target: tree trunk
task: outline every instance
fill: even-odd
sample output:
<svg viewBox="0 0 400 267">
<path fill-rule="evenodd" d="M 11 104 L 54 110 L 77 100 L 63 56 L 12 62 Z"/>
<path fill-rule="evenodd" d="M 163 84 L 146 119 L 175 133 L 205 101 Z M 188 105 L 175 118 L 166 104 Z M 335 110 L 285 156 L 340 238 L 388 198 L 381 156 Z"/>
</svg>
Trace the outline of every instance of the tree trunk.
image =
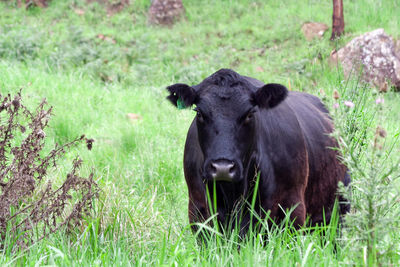
<svg viewBox="0 0 400 267">
<path fill-rule="evenodd" d="M 332 34 L 330 39 L 333 40 L 342 35 L 344 31 L 344 24 L 343 5 L 343 0 L 333 0 L 333 7 L 332 26 Z"/>
<path fill-rule="evenodd" d="M 184 8 L 181 0 L 152 0 L 151 6 L 149 10 L 148 17 L 151 24 L 171 25 L 182 17 L 184 13 Z"/>
</svg>

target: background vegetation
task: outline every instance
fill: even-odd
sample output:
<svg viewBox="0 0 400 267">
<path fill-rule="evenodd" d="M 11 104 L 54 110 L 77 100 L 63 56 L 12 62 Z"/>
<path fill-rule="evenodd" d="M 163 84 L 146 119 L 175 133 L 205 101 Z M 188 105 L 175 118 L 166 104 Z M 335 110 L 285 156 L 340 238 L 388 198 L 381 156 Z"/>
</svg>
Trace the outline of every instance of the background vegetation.
<svg viewBox="0 0 400 267">
<path fill-rule="evenodd" d="M 118 14 L 108 17 L 105 8 L 96 3 L 88 5 L 84 0 L 52 1 L 47 9 L 18 9 L 13 2 L 0 2 L 0 89 L 2 94 L 22 90 L 24 104 L 35 108 L 44 96 L 53 107 L 54 114 L 46 134 L 50 142 L 48 150 L 56 143 L 64 143 L 84 134 L 96 139 L 91 152 L 82 147 L 73 148 L 51 173 L 55 181 L 67 174 L 77 153 L 85 160 L 80 172 L 87 177 L 94 167 L 94 179 L 102 190 L 95 206 L 96 218 L 87 218 L 86 225 L 72 234 L 59 232 L 24 249 L 15 249 L 9 239 L 0 250 L 0 265 L 114 265 L 118 266 L 181 265 L 227 265 L 308 266 L 366 265 L 378 262 L 396 265 L 400 262 L 398 215 L 398 168 L 385 180 L 373 180 L 375 176 L 354 172 L 353 179 L 360 182 L 370 179 L 372 191 L 375 182 L 386 186 L 390 207 L 377 214 L 373 221 L 377 225 L 385 219 L 386 225 L 375 240 L 373 257 L 369 258 L 367 240 L 371 240 L 369 224 L 363 222 L 372 214 L 365 212 L 349 222 L 349 229 L 339 236 L 334 227 L 324 234 L 325 227 L 299 233 L 279 227 L 270 233 L 267 246 L 261 245 L 256 234 L 238 247 L 234 237 L 227 240 L 216 238 L 201 250 L 189 228 L 187 214 L 187 189 L 183 178 L 182 161 L 185 135 L 195 113 L 189 110 L 178 111 L 165 100 L 167 85 L 178 82 L 194 84 L 221 68 L 230 68 L 263 81 L 281 83 L 293 90 L 304 91 L 320 96 L 331 110 L 335 101 L 332 96 L 334 89 L 340 92 L 340 108 L 333 111 L 339 132 L 344 136 L 342 144 L 352 146 L 354 151 L 367 151 L 358 155 L 357 167 L 370 169 L 370 157 L 378 149 L 371 144 L 378 124 L 387 132 L 381 152 L 388 156 L 384 161 L 389 165 L 374 165 L 373 169 L 396 167 L 400 158 L 399 145 L 395 143 L 399 130 L 400 94 L 391 91 L 384 95 L 385 104 L 376 105 L 377 90 L 359 84 L 356 76 L 347 81 L 338 68 L 327 65 L 330 51 L 362 33 L 381 28 L 398 39 L 400 30 L 400 3 L 392 0 L 372 0 L 344 1 L 345 36 L 332 44 L 328 31 L 322 40 L 306 41 L 299 30 L 303 22 L 316 21 L 331 25 L 332 5 L 331 1 L 315 0 L 259 1 L 185 0 L 186 18 L 170 28 L 148 26 L 146 15 L 151 1 L 137 0 Z M 358 192 L 360 186 L 355 188 L 354 199 L 362 201 L 367 196 Z M 343 100 L 354 101 L 355 108 L 344 107 Z M 361 130 L 365 129 L 365 135 L 353 135 Z M 359 127 L 349 129 L 349 122 Z"/>
</svg>

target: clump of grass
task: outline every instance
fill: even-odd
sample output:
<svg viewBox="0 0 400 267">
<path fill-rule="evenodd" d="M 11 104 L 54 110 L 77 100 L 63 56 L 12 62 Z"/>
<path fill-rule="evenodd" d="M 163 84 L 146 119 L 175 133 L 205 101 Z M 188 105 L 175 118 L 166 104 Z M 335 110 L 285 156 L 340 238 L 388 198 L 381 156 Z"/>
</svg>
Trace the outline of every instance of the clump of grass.
<svg viewBox="0 0 400 267">
<path fill-rule="evenodd" d="M 0 28 L 0 58 L 4 58 L 9 59 L 25 62 L 37 58 L 40 50 L 43 46 L 42 33 L 33 28 L 21 29 L 16 29 L 11 25 L 7 26 L 7 25 Z"/>
<path fill-rule="evenodd" d="M 42 101 L 33 113 L 21 102 L 21 92 L 13 98 L 9 95 L 4 97 L 0 95 L 0 241 L 0 245 L 8 251 L 14 247 L 23 247 L 40 240 L 66 226 L 71 230 L 82 224 L 84 217 L 90 215 L 94 199 L 97 195 L 99 189 L 93 179 L 93 172 L 87 178 L 81 177 L 77 174 L 82 162 L 78 157 L 73 162 L 72 169 L 60 187 L 54 187 L 52 181 L 46 181 L 47 175 L 51 169 L 57 166 L 57 161 L 64 156 L 68 149 L 86 140 L 87 148 L 92 149 L 93 139 L 86 139 L 83 135 L 70 142 L 63 145 L 58 145 L 48 153 L 44 153 L 46 138 L 45 130 L 51 117 L 52 108 L 46 108 L 46 100 Z"/>
<path fill-rule="evenodd" d="M 77 26 L 71 26 L 69 29 L 69 34 L 67 39 L 60 42 L 50 54 L 49 60 L 48 62 L 50 67 L 63 70 L 67 70 L 75 68 L 82 68 L 82 71 L 90 76 L 100 79 L 105 82 L 110 82 L 118 79 L 118 73 L 112 69 L 117 67 L 112 64 L 117 60 L 121 61 L 124 59 L 119 47 L 116 43 L 116 40 L 112 37 L 101 34 L 96 36 L 88 37 L 85 36 L 81 28 Z"/>
<path fill-rule="evenodd" d="M 216 196 L 214 188 L 211 194 L 207 189 L 207 197 L 211 216 L 204 222 L 195 224 L 197 229 L 194 234 L 197 239 L 198 251 L 196 256 L 209 262 L 216 262 L 220 264 L 237 265 L 238 263 L 262 265 L 266 260 L 269 266 L 287 266 L 291 265 L 306 266 L 319 262 L 321 255 L 341 253 L 341 248 L 338 241 L 340 237 L 339 210 L 337 201 L 332 211 L 331 220 L 317 226 L 311 226 L 307 223 L 299 228 L 291 217 L 294 207 L 289 210 L 282 210 L 285 216 L 281 221 L 274 221 L 269 215 L 269 211 L 260 210 L 256 206 L 259 178 L 259 174 L 255 179 L 249 198 L 242 200 L 235 211 L 236 217 L 232 217 L 225 225 L 218 222 L 218 215 L 216 207 Z M 247 211 L 250 218 L 249 224 L 245 226 L 246 230 L 242 229 L 241 220 Z M 328 260 L 325 264 L 337 263 L 334 257 Z"/>
</svg>

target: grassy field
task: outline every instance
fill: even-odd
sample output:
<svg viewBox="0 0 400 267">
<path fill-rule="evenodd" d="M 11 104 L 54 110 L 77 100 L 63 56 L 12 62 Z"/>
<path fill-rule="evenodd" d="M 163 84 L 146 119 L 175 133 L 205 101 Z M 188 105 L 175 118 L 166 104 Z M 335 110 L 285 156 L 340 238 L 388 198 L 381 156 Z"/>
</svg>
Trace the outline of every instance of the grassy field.
<svg viewBox="0 0 400 267">
<path fill-rule="evenodd" d="M 330 32 L 326 33 L 323 39 L 307 42 L 299 30 L 303 22 L 316 21 L 331 24 L 332 2 L 323 0 L 250 1 L 185 0 L 186 18 L 171 28 L 148 26 L 146 15 L 150 0 L 136 0 L 122 12 L 108 17 L 103 6 L 96 4 L 87 5 L 84 0 L 52 1 L 47 9 L 17 9 L 13 3 L 0 1 L 0 93 L 16 93 L 21 87 L 25 104 L 34 108 L 44 96 L 54 108 L 54 114 L 47 132 L 49 147 L 56 143 L 64 143 L 82 134 L 95 139 L 93 150 L 88 151 L 83 147 L 74 148 L 53 172 L 51 178 L 57 180 L 68 172 L 73 158 L 79 154 L 84 161 L 83 175 L 94 169 L 96 179 L 102 190 L 95 207 L 95 218 L 88 218 L 84 228 L 74 234 L 59 232 L 21 251 L 6 247 L 0 250 L 0 265 L 40 266 L 44 265 L 143 266 L 166 265 L 193 266 L 311 266 L 368 265 L 364 248 L 356 238 L 338 234 L 332 229 L 323 235 L 323 229 L 302 233 L 278 228 L 269 234 L 268 242 L 264 247 L 256 235 L 238 245 L 234 236 L 229 238 L 216 237 L 201 249 L 190 230 L 187 215 L 187 189 L 184 181 L 182 163 L 185 134 L 195 114 L 192 110 L 178 111 L 165 100 L 166 86 L 178 82 L 196 84 L 220 68 L 232 68 L 241 74 L 254 77 L 265 82 L 282 83 L 293 90 L 310 92 L 323 98 L 330 110 L 334 101 L 331 95 L 336 89 L 356 102 L 347 91 L 364 88 L 357 83 L 357 76 L 345 81 L 341 71 L 328 65 L 329 53 L 336 47 L 340 47 L 359 34 L 379 28 L 399 39 L 400 29 L 400 2 L 392 0 L 372 0 L 344 1 L 346 33 L 342 40 L 329 42 Z M 386 93 L 384 107 L 377 108 L 375 104 L 376 92 L 370 87 L 368 91 L 367 102 L 358 120 L 363 121 L 363 114 L 379 111 L 374 121 L 387 130 L 386 142 L 393 145 L 399 130 L 400 94 L 393 92 Z M 384 265 L 400 263 L 399 228 L 387 232 L 376 257 Z M 334 112 L 334 117 L 345 133 L 348 110 L 342 108 Z M 389 162 L 400 160 L 400 146 L 395 144 Z M 139 114 L 141 119 L 132 120 L 127 117 L 128 113 Z M 360 165 L 365 166 L 369 164 L 367 157 L 360 157 Z M 393 213 L 400 211 L 400 207 L 395 203 Z M 83 16 L 76 13 L 77 9 L 85 10 Z M 393 188 L 395 194 L 400 187 L 398 183 Z M 109 38 L 97 38 L 100 33 Z M 353 179 L 361 179 L 354 174 Z"/>
</svg>

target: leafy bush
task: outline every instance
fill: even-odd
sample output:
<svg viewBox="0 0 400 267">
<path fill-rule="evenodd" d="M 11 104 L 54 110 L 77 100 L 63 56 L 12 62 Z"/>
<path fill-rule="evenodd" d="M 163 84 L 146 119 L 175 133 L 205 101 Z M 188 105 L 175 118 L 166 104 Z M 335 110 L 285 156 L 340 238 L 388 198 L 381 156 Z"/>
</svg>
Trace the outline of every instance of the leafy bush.
<svg viewBox="0 0 400 267">
<path fill-rule="evenodd" d="M 366 266 L 372 266 L 390 261 L 393 252 L 398 250 L 398 237 L 392 235 L 399 229 L 400 223 L 398 219 L 400 215 L 399 202 L 400 163 L 399 158 L 395 156 L 395 149 L 399 136 L 399 132 L 394 133 L 392 138 L 380 124 L 383 119 L 382 114 L 384 107 L 384 92 L 377 93 L 365 86 L 361 87 L 357 82 L 354 87 L 349 89 L 347 84 L 343 85 L 339 92 L 335 92 L 334 97 L 336 102 L 334 105 L 337 131 L 335 136 L 338 138 L 344 163 L 349 167 L 352 178 L 351 190 L 342 188 L 343 192 L 352 205 L 352 209 L 345 219 L 344 235 L 353 252 L 349 257 L 350 261 L 354 263 L 354 257 L 360 257 Z"/>
<path fill-rule="evenodd" d="M 98 188 L 93 179 L 93 173 L 87 178 L 80 177 L 77 173 L 82 161 L 78 158 L 74 160 L 72 169 L 60 187 L 54 187 L 52 180 L 46 181 L 47 175 L 52 168 L 57 166 L 57 160 L 64 156 L 69 148 L 85 140 L 90 150 L 94 141 L 83 136 L 63 145 L 58 145 L 48 153 L 44 153 L 46 135 L 44 131 L 51 117 L 52 108 L 46 108 L 46 100 L 42 101 L 33 113 L 21 103 L 21 93 L 13 98 L 9 95 L 4 97 L 0 95 L 0 207 L 0 243 L 6 243 L 12 246 L 15 242 L 19 247 L 40 240 L 64 226 L 70 229 L 81 224 L 84 217 L 90 215 L 93 201 L 98 192 Z M 3 242 L 7 240 L 12 242 Z"/>
</svg>

